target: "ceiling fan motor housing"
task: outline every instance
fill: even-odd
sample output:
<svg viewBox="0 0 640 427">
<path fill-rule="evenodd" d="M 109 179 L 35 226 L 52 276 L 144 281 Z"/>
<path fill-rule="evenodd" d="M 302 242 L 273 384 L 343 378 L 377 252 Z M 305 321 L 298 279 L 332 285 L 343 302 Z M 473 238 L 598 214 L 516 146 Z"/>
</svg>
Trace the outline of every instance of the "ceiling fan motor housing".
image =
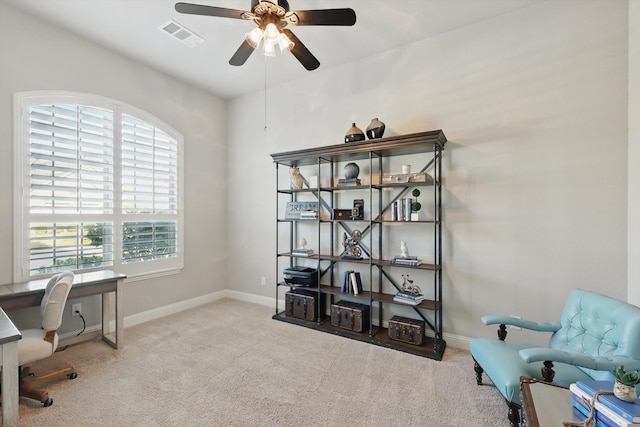
<svg viewBox="0 0 640 427">
<path fill-rule="evenodd" d="M 288 2 L 285 0 L 252 0 L 251 7 L 252 12 L 257 15 L 262 15 L 266 13 L 276 14 L 278 17 L 282 17 L 290 10 Z"/>
</svg>

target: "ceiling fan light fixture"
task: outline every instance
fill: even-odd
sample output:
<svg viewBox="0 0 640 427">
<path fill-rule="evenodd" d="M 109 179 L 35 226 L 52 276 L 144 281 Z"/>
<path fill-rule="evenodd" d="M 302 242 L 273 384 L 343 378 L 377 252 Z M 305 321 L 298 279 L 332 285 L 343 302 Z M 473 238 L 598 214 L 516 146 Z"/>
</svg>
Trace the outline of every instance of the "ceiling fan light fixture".
<svg viewBox="0 0 640 427">
<path fill-rule="evenodd" d="M 266 25 L 264 32 L 264 37 L 265 41 L 268 41 L 274 43 L 274 44 L 278 42 L 278 38 L 280 33 L 278 29 L 275 24 L 271 23 L 270 23 Z"/>
<path fill-rule="evenodd" d="M 265 39 L 263 46 L 263 51 L 264 55 L 268 57 L 272 57 L 275 56 L 275 43 L 269 40 Z"/>
<path fill-rule="evenodd" d="M 261 41 L 263 37 L 263 33 L 261 29 L 257 27 L 245 34 L 245 39 L 253 49 L 257 48 Z"/>
<path fill-rule="evenodd" d="M 295 44 L 288 38 L 286 34 L 282 33 L 280 33 L 278 37 L 278 43 L 281 52 L 290 51 L 292 50 Z"/>
</svg>

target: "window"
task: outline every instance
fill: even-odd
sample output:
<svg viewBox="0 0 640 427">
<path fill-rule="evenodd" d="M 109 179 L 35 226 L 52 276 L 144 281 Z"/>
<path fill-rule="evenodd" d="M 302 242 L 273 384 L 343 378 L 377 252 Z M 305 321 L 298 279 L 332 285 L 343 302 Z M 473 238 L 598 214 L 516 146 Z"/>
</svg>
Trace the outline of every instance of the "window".
<svg viewBox="0 0 640 427">
<path fill-rule="evenodd" d="M 16 93 L 15 100 L 15 165 L 15 221 L 16 225 L 15 276 L 19 281 L 64 270 L 84 270 L 100 268 L 111 268 L 131 276 L 163 272 L 183 268 L 182 182 L 182 136 L 160 120 L 132 107 L 112 100 L 89 95 L 61 92 Z"/>
</svg>

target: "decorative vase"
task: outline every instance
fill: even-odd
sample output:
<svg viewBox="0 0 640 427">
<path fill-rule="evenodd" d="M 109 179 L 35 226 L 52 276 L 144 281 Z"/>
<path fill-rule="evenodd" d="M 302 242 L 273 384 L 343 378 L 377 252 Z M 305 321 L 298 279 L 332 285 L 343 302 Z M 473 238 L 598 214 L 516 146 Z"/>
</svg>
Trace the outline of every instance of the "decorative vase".
<svg viewBox="0 0 640 427">
<path fill-rule="evenodd" d="M 385 124 L 377 119 L 379 118 L 373 118 L 370 123 L 366 129 L 366 134 L 369 139 L 375 139 L 380 138 L 383 136 L 385 129 Z"/>
<path fill-rule="evenodd" d="M 357 127 L 355 123 L 352 123 L 352 127 L 349 129 L 345 135 L 345 143 L 360 141 L 364 140 L 365 139 L 365 135 L 362 130 Z"/>
<path fill-rule="evenodd" d="M 619 399 L 627 402 L 631 402 L 635 401 L 637 397 L 636 388 L 635 386 L 629 386 L 622 383 L 616 380 L 614 385 L 613 392 L 615 396 Z"/>
<path fill-rule="evenodd" d="M 344 166 L 344 175 L 346 179 L 353 179 L 358 177 L 359 173 L 359 167 L 356 163 L 350 162 Z"/>
</svg>

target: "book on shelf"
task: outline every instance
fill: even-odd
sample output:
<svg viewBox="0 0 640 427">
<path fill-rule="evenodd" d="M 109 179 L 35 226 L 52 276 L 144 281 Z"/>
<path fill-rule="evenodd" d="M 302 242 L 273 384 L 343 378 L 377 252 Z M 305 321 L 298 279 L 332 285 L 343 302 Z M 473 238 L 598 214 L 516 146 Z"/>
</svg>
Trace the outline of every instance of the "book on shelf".
<svg viewBox="0 0 640 427">
<path fill-rule="evenodd" d="M 305 256 L 309 257 L 315 254 L 313 249 L 300 248 L 296 248 L 298 249 L 293 249 L 292 254 L 292 255 L 299 256 Z"/>
<path fill-rule="evenodd" d="M 318 211 L 312 210 L 304 210 L 300 212 L 300 219 L 317 219 L 318 217 Z"/>
<path fill-rule="evenodd" d="M 348 270 L 343 273 L 343 280 L 341 286 L 341 292 L 350 293 L 357 295 L 363 292 L 363 288 L 362 283 L 360 272 L 352 270 Z"/>
<path fill-rule="evenodd" d="M 360 186 L 362 181 L 358 178 L 340 178 L 338 181 L 338 186 Z"/>
<path fill-rule="evenodd" d="M 390 259 L 390 264 L 406 266 L 416 267 L 422 264 L 422 260 L 418 259 L 407 259 L 395 258 L 391 260 Z"/>
<path fill-rule="evenodd" d="M 415 294 L 408 292 L 402 291 L 398 291 L 396 294 L 397 297 L 402 298 L 408 299 L 414 301 L 422 302 L 425 298 L 423 294 Z"/>
<path fill-rule="evenodd" d="M 640 397 L 633 402 L 626 402 L 619 399 L 612 394 L 604 394 L 599 396 L 598 402 L 629 422 L 632 423 L 640 424 Z M 614 383 L 611 381 L 598 381 L 592 380 L 590 381 L 580 381 L 576 382 L 576 387 L 580 390 L 584 392 L 587 396 L 592 397 L 597 391 L 612 391 Z"/>
<path fill-rule="evenodd" d="M 576 418 L 585 420 L 591 416 L 591 410 L 589 404 L 579 397 L 574 394 L 572 397 L 572 405 L 574 409 L 578 412 L 579 417 Z M 592 426 L 597 427 L 617 427 L 620 425 L 613 420 L 601 411 L 596 410 L 594 414 Z"/>
<path fill-rule="evenodd" d="M 353 270 L 348 270 L 343 273 L 343 280 L 341 286 L 341 292 L 349 293 L 351 289 L 350 274 L 351 273 L 355 271 Z"/>
<path fill-rule="evenodd" d="M 418 260 L 418 257 L 416 256 L 407 255 L 407 256 L 396 255 L 393 259 L 406 260 Z"/>
<path fill-rule="evenodd" d="M 620 403 L 627 403 L 620 400 L 611 394 L 600 394 L 598 399 L 594 404 L 596 415 L 599 413 L 606 417 L 609 421 L 609 425 L 612 425 L 616 427 L 627 427 L 640 426 L 637 422 L 627 419 L 622 415 L 616 412 L 604 404 L 604 398 L 609 397 L 609 398 L 619 400 Z M 580 381 L 570 385 L 570 391 L 572 392 L 575 402 L 580 402 L 584 403 L 585 398 L 588 402 L 592 402 L 594 394 L 598 391 L 611 391 L 613 382 L 607 381 L 598 382 L 606 386 L 607 382 L 611 386 L 611 390 L 607 390 L 603 388 L 588 392 L 580 387 L 585 385 L 577 386 Z M 595 381 L 587 381 L 590 383 L 597 382 Z"/>
<path fill-rule="evenodd" d="M 422 301 L 413 300 L 408 298 L 400 297 L 396 295 L 396 296 L 393 297 L 393 301 L 396 302 L 409 305 L 415 306 L 419 305 Z"/>
</svg>

